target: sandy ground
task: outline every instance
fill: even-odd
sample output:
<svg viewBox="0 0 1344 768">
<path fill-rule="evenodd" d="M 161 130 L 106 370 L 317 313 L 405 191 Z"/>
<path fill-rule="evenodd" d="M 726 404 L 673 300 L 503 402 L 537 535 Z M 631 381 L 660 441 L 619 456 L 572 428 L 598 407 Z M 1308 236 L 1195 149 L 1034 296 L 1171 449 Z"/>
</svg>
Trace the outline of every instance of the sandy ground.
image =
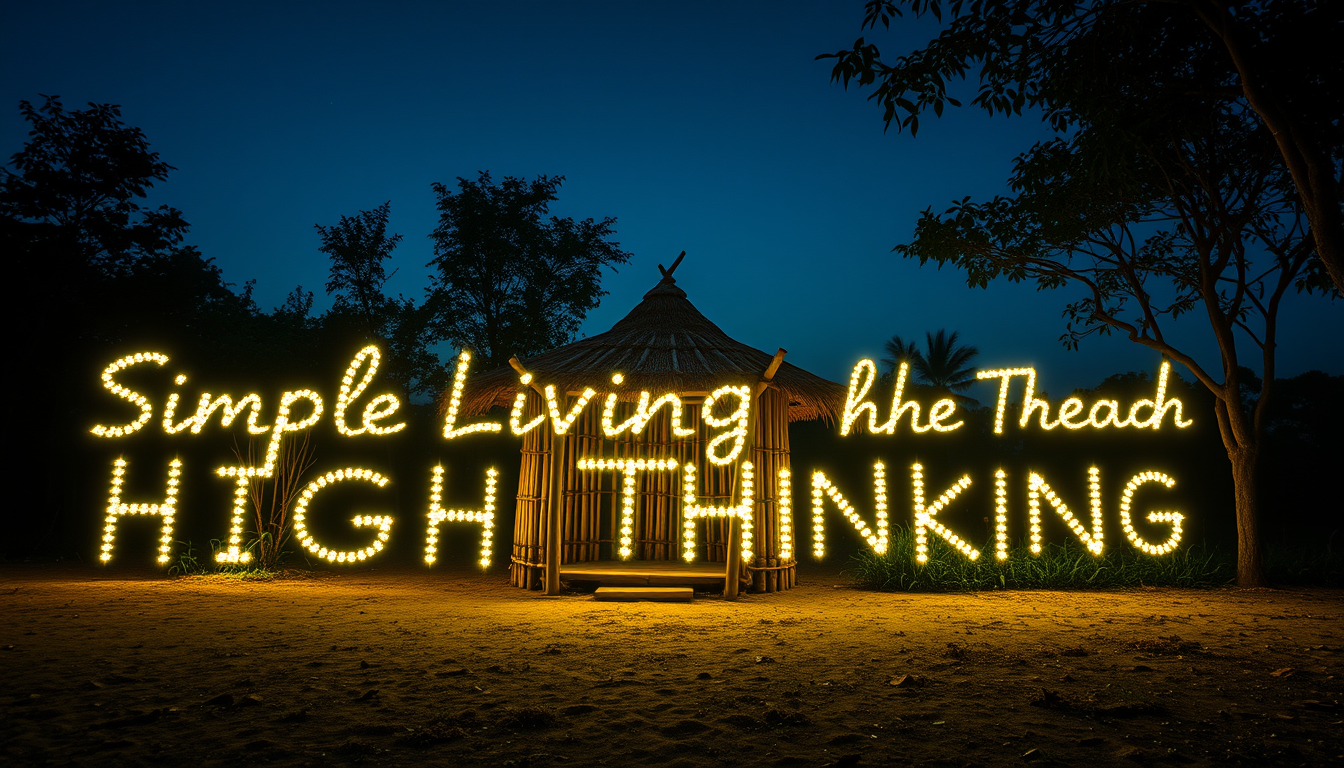
<svg viewBox="0 0 1344 768">
<path fill-rule="evenodd" d="M 454 570 L 346 573 L 263 583 L 204 578 L 126 578 L 88 568 L 5 566 L 0 571 L 1 761 L 13 764 L 475 764 L 513 766 L 649 765 L 1092 764 L 1324 764 L 1344 762 L 1343 600 L 1340 591 L 1179 591 L 949 595 L 878 594 L 854 590 L 833 572 L 804 570 L 798 590 L 733 602 L 702 595 L 691 604 L 599 603 L 580 593 L 550 599 L 511 588 L 499 577 Z"/>
</svg>

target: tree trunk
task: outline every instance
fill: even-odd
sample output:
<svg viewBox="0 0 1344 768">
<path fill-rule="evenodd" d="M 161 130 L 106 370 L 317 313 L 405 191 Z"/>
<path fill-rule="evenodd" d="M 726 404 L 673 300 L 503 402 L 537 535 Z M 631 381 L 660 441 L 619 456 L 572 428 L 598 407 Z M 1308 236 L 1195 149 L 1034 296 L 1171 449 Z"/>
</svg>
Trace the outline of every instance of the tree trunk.
<svg viewBox="0 0 1344 768">
<path fill-rule="evenodd" d="M 1258 466 L 1258 445 L 1245 447 L 1235 452 L 1228 452 L 1231 461 L 1234 489 L 1237 537 L 1237 558 L 1236 585 L 1243 588 L 1259 588 L 1268 586 L 1264 568 L 1259 525 Z"/>
</svg>

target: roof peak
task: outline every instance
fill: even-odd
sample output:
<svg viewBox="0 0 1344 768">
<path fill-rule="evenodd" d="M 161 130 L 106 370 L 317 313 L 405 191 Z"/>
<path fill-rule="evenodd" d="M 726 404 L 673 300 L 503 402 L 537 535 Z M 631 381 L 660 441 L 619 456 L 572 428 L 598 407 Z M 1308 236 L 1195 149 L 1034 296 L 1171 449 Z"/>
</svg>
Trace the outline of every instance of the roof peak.
<svg viewBox="0 0 1344 768">
<path fill-rule="evenodd" d="M 644 295 L 644 300 L 656 296 L 672 296 L 684 299 L 688 296 L 683 290 L 677 287 L 673 274 L 684 258 L 686 253 L 683 249 L 670 268 L 664 268 L 662 264 L 657 265 L 662 277 L 658 283 Z"/>
</svg>

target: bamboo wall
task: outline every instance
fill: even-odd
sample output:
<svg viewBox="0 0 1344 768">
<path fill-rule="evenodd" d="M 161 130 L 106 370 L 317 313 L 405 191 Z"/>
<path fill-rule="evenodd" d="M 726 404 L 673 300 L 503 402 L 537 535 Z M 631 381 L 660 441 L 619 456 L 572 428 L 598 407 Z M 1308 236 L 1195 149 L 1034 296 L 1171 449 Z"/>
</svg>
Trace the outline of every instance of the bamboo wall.
<svg viewBox="0 0 1344 768">
<path fill-rule="evenodd" d="M 617 559 L 623 476 L 613 471 L 579 471 L 576 466 L 579 458 L 676 458 L 680 467 L 675 471 L 638 473 L 632 560 L 680 561 L 681 556 L 683 472 L 680 468 L 692 460 L 696 462 L 700 504 L 724 506 L 737 499 L 738 465 L 716 466 L 705 460 L 705 445 L 719 430 L 710 430 L 701 422 L 699 404 L 684 403 L 681 426 L 696 429 L 694 437 L 674 438 L 665 406 L 639 436 L 626 433 L 614 439 L 602 435 L 600 401 L 595 398 L 579 417 L 563 443 L 562 563 Z M 788 589 L 795 584 L 796 559 L 783 562 L 779 557 L 779 530 L 776 477 L 779 469 L 789 467 L 787 399 L 772 387 L 758 397 L 755 458 L 754 563 L 745 566 L 742 576 L 757 593 Z M 531 589 L 540 588 L 545 560 L 546 507 L 549 496 L 548 461 L 553 442 L 548 423 L 524 435 L 510 571 L 513 585 Z M 724 517 L 697 521 L 697 561 L 725 562 L 730 522 Z M 531 392 L 525 419 L 544 412 L 545 406 L 540 396 Z M 633 404 L 621 404 L 617 419 L 629 418 Z"/>
</svg>

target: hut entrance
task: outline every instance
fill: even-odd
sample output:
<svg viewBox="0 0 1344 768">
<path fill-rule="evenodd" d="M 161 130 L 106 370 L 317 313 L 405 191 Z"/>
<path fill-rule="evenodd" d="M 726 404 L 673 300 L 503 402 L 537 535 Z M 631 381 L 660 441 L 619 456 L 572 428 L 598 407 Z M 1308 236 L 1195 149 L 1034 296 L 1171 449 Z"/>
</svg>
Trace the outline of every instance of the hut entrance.
<svg viewBox="0 0 1344 768">
<path fill-rule="evenodd" d="M 773 356 L 733 340 L 698 311 L 672 278 L 680 256 L 636 307 L 609 331 L 485 374 L 467 385 L 461 415 L 470 416 L 500 406 L 511 409 L 510 425 L 523 441 L 510 573 L 514 585 L 558 594 L 563 580 L 636 585 L 719 585 L 729 597 L 744 587 L 761 593 L 790 589 L 796 576 L 790 496 L 788 423 L 795 420 L 834 419 L 843 407 L 846 389 L 785 362 L 783 348 Z M 740 451 L 725 465 L 706 460 L 712 442 L 733 428 L 716 409 L 707 421 L 701 405 L 724 387 L 735 387 L 737 402 L 750 405 L 738 425 L 744 432 Z M 749 462 L 752 474 L 750 506 L 743 501 Z M 719 441 L 717 455 L 724 458 L 736 441 Z M 642 404 L 648 418 L 629 421 Z M 693 467 L 694 481 L 688 492 L 687 467 Z M 739 514 L 718 514 L 739 505 Z"/>
<path fill-rule="evenodd" d="M 558 500 L 560 524 L 559 578 L 564 581 L 597 583 L 612 586 L 703 586 L 735 591 L 726 581 L 732 540 L 741 544 L 740 524 L 725 516 L 693 519 L 688 529 L 686 514 L 686 465 L 695 466 L 694 504 L 705 507 L 731 507 L 742 503 L 742 459 L 727 465 L 713 465 L 705 459 L 708 442 L 721 431 L 704 424 L 700 407 L 706 393 L 681 394 L 681 428 L 694 434 L 675 436 L 669 407 L 656 414 L 638 435 L 629 431 L 614 439 L 604 435 L 600 407 L 584 411 L 563 437 L 541 428 L 525 435 L 514 545 L 525 542 L 523 552 L 540 556 L 535 559 L 514 556 L 514 581 L 518 586 L 545 587 L 545 542 L 550 524 L 549 507 Z M 614 422 L 618 424 L 634 415 L 635 404 L 617 403 Z M 543 395 L 532 391 L 526 413 L 546 411 Z M 750 573 L 738 566 L 738 588 L 750 586 Z M 646 467 L 627 473 L 627 466 L 642 459 Z M 760 497 L 764 489 L 754 483 L 753 494 Z M 573 392 L 566 403 L 574 401 L 581 393 Z"/>
</svg>

